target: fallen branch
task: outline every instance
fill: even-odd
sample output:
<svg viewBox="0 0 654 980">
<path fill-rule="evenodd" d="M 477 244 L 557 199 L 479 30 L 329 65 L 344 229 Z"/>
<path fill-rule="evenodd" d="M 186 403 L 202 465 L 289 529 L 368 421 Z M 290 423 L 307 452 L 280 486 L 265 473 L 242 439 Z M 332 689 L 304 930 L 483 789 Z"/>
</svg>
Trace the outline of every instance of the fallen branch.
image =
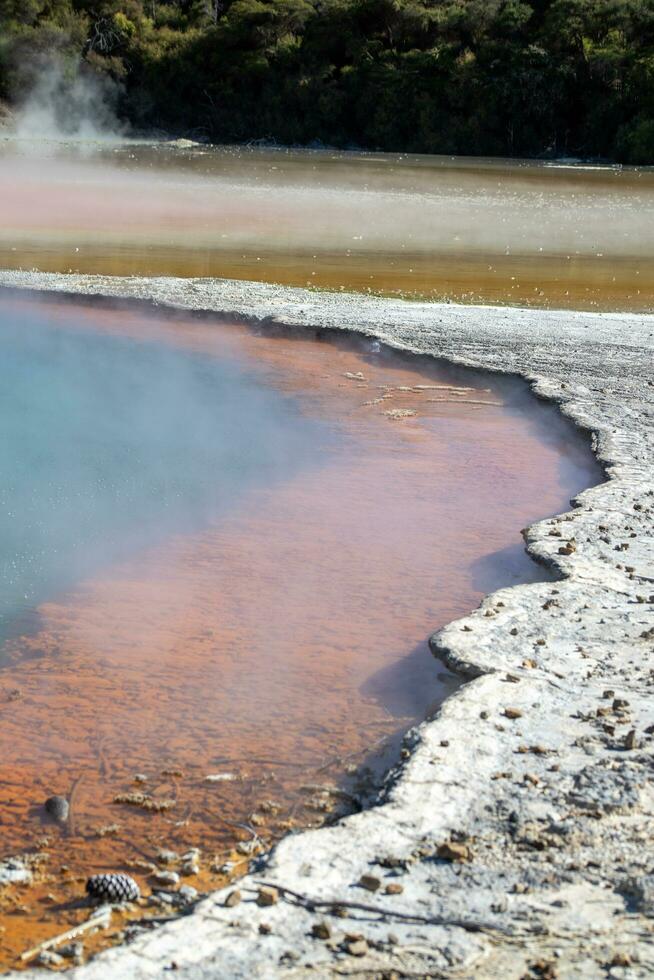
<svg viewBox="0 0 654 980">
<path fill-rule="evenodd" d="M 44 941 L 21 955 L 20 959 L 24 962 L 33 958 L 43 952 L 86 933 L 95 928 L 108 928 L 111 921 L 112 911 L 110 907 L 101 910 L 95 913 L 85 922 L 49 939 Z"/>
<path fill-rule="evenodd" d="M 290 896 L 308 910 L 323 909 L 328 912 L 334 909 L 349 909 L 377 914 L 389 918 L 438 926 L 452 926 L 470 932 L 500 933 L 508 936 L 513 935 L 509 931 L 493 923 L 440 916 L 425 916 L 418 914 L 407 913 L 379 906 L 344 900 L 322 900 L 309 897 L 277 883 L 257 881 L 256 886 L 276 889 L 283 896 Z"/>
</svg>

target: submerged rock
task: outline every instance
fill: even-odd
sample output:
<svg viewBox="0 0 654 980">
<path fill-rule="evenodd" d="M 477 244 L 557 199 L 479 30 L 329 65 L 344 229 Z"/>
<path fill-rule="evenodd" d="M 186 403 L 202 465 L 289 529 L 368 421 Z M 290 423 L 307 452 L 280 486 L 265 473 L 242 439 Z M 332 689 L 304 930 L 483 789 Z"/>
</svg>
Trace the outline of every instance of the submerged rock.
<svg viewBox="0 0 654 980">
<path fill-rule="evenodd" d="M 67 822 L 69 815 L 70 809 L 68 800 L 64 796 L 55 795 L 48 798 L 45 802 L 44 807 L 47 813 L 55 822 L 63 824 Z"/>
<path fill-rule="evenodd" d="M 26 882 L 31 880 L 32 874 L 29 868 L 21 858 L 13 857 L 0 862 L 0 887 L 10 884 Z"/>
</svg>

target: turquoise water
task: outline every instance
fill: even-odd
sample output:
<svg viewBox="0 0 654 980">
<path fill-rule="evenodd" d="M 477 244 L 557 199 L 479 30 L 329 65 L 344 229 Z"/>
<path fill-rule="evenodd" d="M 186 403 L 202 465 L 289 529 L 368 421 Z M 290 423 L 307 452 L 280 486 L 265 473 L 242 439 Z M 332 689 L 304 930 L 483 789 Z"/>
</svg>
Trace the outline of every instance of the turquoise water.
<svg viewBox="0 0 654 980">
<path fill-rule="evenodd" d="M 40 602 L 60 593 L 102 565 L 129 555 L 173 533 L 203 527 L 237 505 L 245 491 L 290 476 L 300 467 L 317 463 L 329 445 L 328 427 L 302 417 L 294 399 L 265 386 L 244 366 L 233 360 L 223 361 L 162 345 L 95 333 L 89 314 L 74 310 L 76 328 L 68 327 L 60 307 L 55 320 L 45 304 L 0 300 L 0 640 Z"/>
</svg>

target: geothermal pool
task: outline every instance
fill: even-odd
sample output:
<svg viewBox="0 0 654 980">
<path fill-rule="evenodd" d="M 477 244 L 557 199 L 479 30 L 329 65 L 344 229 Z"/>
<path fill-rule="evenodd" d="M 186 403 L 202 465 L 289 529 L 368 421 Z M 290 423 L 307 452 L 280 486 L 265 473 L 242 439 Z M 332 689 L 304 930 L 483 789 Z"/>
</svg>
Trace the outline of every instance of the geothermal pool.
<svg viewBox="0 0 654 980">
<path fill-rule="evenodd" d="M 167 314 L 142 306 L 30 298 L 0 293 L 0 529 L 3 547 L 0 581 L 0 857 L 29 853 L 38 857 L 35 882 L 0 892 L 0 966 L 14 965 L 20 952 L 86 916 L 72 906 L 90 872 L 126 870 L 150 893 L 152 862 L 159 849 L 200 850 L 200 871 L 185 882 L 206 891 L 243 869 L 251 849 L 268 845 L 288 831 L 333 819 L 370 787 L 370 771 L 394 762 L 402 732 L 432 712 L 456 684 L 429 655 L 426 639 L 433 630 L 473 607 L 491 589 L 538 578 L 543 574 L 524 554 L 519 527 L 567 507 L 570 496 L 601 478 L 588 447 L 554 411 L 538 403 L 521 383 L 444 367 L 428 359 L 394 353 L 370 339 L 251 326 L 214 318 Z M 48 821 L 42 802 L 55 793 L 71 797 L 71 816 L 63 827 Z M 157 914 L 145 906 L 131 915 Z"/>
<path fill-rule="evenodd" d="M 652 311 L 654 303 L 654 171 L 646 169 L 408 155 L 194 146 L 77 143 L 72 145 L 0 139 L 0 267 L 120 275 L 165 275 L 222 277 L 468 302 L 579 309 Z"/>
</svg>

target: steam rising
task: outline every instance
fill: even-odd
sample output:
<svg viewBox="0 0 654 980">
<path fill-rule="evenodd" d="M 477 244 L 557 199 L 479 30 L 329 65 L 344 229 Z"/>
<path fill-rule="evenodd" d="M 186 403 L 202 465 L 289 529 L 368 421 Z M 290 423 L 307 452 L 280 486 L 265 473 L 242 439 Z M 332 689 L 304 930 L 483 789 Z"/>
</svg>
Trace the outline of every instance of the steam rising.
<svg viewBox="0 0 654 980">
<path fill-rule="evenodd" d="M 293 401 L 261 385 L 238 365 L 216 361 L 154 343 L 105 336 L 93 330 L 94 321 L 81 309 L 0 300 L 0 333 L 3 355 L 0 367 L 0 535 L 4 546 L 0 565 L 0 638 L 13 617 L 109 562 L 119 560 L 172 534 L 204 528 L 237 504 L 248 490 L 271 483 L 320 458 L 322 425 L 298 417 Z"/>
<path fill-rule="evenodd" d="M 91 72 L 79 61 L 71 66 L 59 60 L 43 62 L 35 70 L 35 81 L 17 112 L 12 134 L 20 139 L 65 141 L 74 140 L 107 141 L 119 139 L 125 134 L 125 126 L 119 122 L 115 112 L 118 90 L 117 86 L 108 79 Z"/>
</svg>

